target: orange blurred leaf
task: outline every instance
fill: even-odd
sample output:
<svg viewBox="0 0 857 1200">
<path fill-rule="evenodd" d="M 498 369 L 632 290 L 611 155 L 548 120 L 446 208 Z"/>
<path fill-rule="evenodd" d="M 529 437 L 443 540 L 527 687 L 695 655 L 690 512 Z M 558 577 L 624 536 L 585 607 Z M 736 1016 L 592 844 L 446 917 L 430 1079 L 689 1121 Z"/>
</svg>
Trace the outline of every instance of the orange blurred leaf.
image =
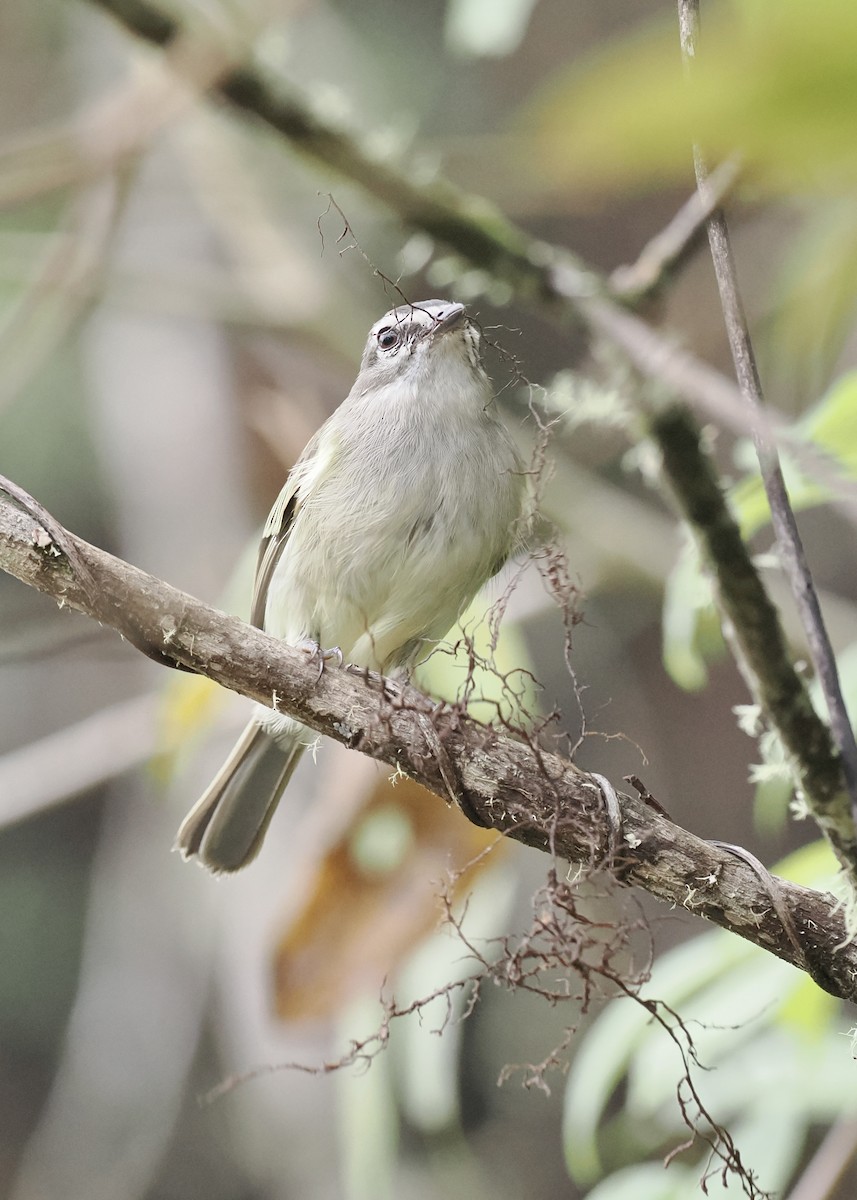
<svg viewBox="0 0 857 1200">
<path fill-rule="evenodd" d="M 494 831 L 479 829 L 407 777 L 392 782 L 387 775 L 376 778 L 365 803 L 344 832 L 322 858 L 315 873 L 311 893 L 281 937 L 273 959 L 276 1012 L 284 1019 L 321 1019 L 336 1014 L 359 995 L 380 990 L 384 981 L 421 941 L 437 927 L 443 911 L 441 896 L 445 888 L 452 899 L 468 893 L 478 872 L 500 861 L 508 846 Z"/>
</svg>

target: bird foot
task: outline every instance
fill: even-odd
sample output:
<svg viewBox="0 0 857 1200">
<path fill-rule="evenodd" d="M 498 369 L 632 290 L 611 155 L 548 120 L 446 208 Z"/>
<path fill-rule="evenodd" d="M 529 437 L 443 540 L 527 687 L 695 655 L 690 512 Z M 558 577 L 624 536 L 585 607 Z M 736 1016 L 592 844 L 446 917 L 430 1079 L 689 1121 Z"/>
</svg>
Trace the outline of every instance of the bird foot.
<svg viewBox="0 0 857 1200">
<path fill-rule="evenodd" d="M 314 640 L 310 638 L 300 640 L 297 647 L 307 654 L 311 662 L 316 662 L 318 666 L 318 673 L 316 682 L 320 681 L 328 662 L 335 662 L 338 667 L 342 666 L 344 660 L 342 650 L 337 646 L 325 650 Z"/>
</svg>

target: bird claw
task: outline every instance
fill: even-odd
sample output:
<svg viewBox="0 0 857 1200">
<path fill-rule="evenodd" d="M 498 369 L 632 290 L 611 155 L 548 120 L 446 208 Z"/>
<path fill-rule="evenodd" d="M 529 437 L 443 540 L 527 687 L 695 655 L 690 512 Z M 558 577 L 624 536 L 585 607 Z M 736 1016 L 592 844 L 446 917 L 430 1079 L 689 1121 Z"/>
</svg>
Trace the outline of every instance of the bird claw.
<svg viewBox="0 0 857 1200">
<path fill-rule="evenodd" d="M 308 654 L 310 660 L 318 663 L 318 672 L 316 683 L 320 681 L 328 663 L 335 660 L 337 667 L 342 667 L 344 659 L 340 646 L 324 649 L 315 641 L 311 639 L 304 639 L 298 647 Z"/>
</svg>

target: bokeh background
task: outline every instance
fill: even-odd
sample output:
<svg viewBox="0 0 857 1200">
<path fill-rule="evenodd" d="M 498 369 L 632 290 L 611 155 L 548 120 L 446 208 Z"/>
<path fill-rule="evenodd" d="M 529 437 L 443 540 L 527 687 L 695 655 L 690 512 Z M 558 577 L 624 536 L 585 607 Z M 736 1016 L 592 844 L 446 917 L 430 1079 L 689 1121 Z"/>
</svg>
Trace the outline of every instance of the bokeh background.
<svg viewBox="0 0 857 1200">
<path fill-rule="evenodd" d="M 0 1194 L 19 1200 L 534 1197 L 695 1195 L 700 1170 L 681 1161 L 663 1173 L 657 1155 L 681 1138 L 674 1091 L 681 1064 L 667 1046 L 627 1023 L 583 1057 L 587 1026 L 564 1053 L 576 1093 L 559 1070 L 547 1073 L 550 1091 L 497 1080 L 506 1065 L 542 1061 L 579 1014 L 509 989 L 487 987 L 474 1014 L 443 1029 L 445 1006 L 393 1024 L 389 1047 L 367 1068 L 312 1074 L 282 1064 L 320 1068 L 379 1027 L 381 986 L 404 1005 L 472 969 L 460 941 L 438 927 L 443 887 L 484 845 L 458 816 L 327 743 L 303 764 L 258 862 L 238 878 L 217 882 L 170 853 L 175 830 L 244 721 L 245 705 L 153 666 L 113 635 L 4 576 L 0 593 Z M 508 611 L 502 661 L 534 671 L 541 710 L 561 709 L 580 761 L 616 781 L 636 772 L 682 825 L 747 846 L 769 863 L 813 838 L 809 828 L 785 822 L 781 787 L 756 804 L 748 773 L 760 752 L 732 715 L 747 691 L 720 646 L 697 575 L 676 576 L 686 543 L 616 395 L 616 365 L 576 329 L 559 326 L 479 271 L 454 261 L 340 178 L 303 162 L 283 140 L 203 97 L 96 7 L 79 0 L 3 0 L 0 24 L 0 467 L 74 532 L 207 601 L 243 611 L 259 527 L 294 457 L 351 386 L 367 328 L 393 302 L 375 268 L 417 299 L 444 294 L 465 300 L 508 357 L 489 355 L 510 427 L 526 448 L 535 437 L 531 398 L 556 417 L 542 503 L 584 598 L 572 656 L 577 689 L 564 664 L 562 616 L 534 566 L 523 570 Z M 645 90 L 675 32 L 673 6 L 657 0 L 392 3 L 388 0 L 170 0 L 189 32 L 178 60 L 198 82 L 218 56 L 250 57 L 369 144 L 484 195 L 534 235 L 570 248 L 603 273 L 632 262 L 692 191 L 690 156 L 654 151 L 671 140 Z M 795 420 L 853 366 L 853 164 L 832 131 L 828 160 L 802 161 L 809 179 L 758 167 L 734 201 L 734 235 L 745 299 L 772 399 Z M 703 1016 L 722 1027 L 709 1052 L 722 1065 L 717 1114 L 737 1122 L 779 1187 L 853 1103 L 847 1014 L 721 939 L 673 968 L 683 987 L 718 983 Z M 475 938 L 528 928 L 547 859 L 516 845 L 496 849 L 460 883 Z M 706 360 L 730 370 L 708 255 L 700 250 L 644 309 Z M 837 649 L 848 649 L 855 625 L 854 526 L 817 500 L 801 521 Z M 660 952 L 689 945 L 700 926 L 643 901 Z M 636 156 L 622 153 L 605 97 L 641 113 Z M 613 60 L 635 65 L 581 107 L 582 86 Z M 744 448 L 723 437 L 715 447 L 726 474 L 741 480 L 749 468 Z M 720 115 L 725 142 L 761 116 L 745 94 L 746 109 Z M 597 1180 L 650 1155 L 657 1166 L 612 1186 Z M 845 89 L 806 121 L 854 107 Z M 747 1122 L 748 1102 L 766 1106 L 774 1128 Z M 846 397 L 837 449 L 853 448 Z M 579 1153 L 590 1135 L 602 1151 Z"/>
</svg>

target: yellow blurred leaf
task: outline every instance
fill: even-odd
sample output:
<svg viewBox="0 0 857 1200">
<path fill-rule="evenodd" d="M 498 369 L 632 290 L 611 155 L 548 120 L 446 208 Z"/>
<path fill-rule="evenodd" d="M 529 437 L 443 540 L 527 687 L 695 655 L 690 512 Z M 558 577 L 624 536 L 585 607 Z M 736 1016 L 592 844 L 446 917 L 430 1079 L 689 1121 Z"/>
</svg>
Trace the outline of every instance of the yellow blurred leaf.
<svg viewBox="0 0 857 1200">
<path fill-rule="evenodd" d="M 175 753 L 195 737 L 204 733 L 213 725 L 219 711 L 225 703 L 225 693 L 219 685 L 204 677 L 187 673 L 170 672 L 164 691 L 158 724 L 158 755 L 151 765 L 156 777 L 165 778 L 169 775 Z M 247 621 L 255 565 L 258 552 L 258 535 L 248 542 L 218 602 L 218 607 Z"/>
<path fill-rule="evenodd" d="M 833 1029 L 841 1011 L 840 1000 L 822 990 L 810 977 L 803 976 L 793 989 L 787 992 L 778 1011 L 778 1018 L 780 1022 L 806 1041 L 816 1043 L 822 1041 Z"/>
<path fill-rule="evenodd" d="M 224 696 L 223 689 L 213 681 L 202 676 L 183 674 L 172 679 L 164 693 L 160 713 L 160 739 L 163 752 L 171 752 L 190 737 L 204 729 L 212 722 L 217 710 L 222 704 Z"/>
</svg>

